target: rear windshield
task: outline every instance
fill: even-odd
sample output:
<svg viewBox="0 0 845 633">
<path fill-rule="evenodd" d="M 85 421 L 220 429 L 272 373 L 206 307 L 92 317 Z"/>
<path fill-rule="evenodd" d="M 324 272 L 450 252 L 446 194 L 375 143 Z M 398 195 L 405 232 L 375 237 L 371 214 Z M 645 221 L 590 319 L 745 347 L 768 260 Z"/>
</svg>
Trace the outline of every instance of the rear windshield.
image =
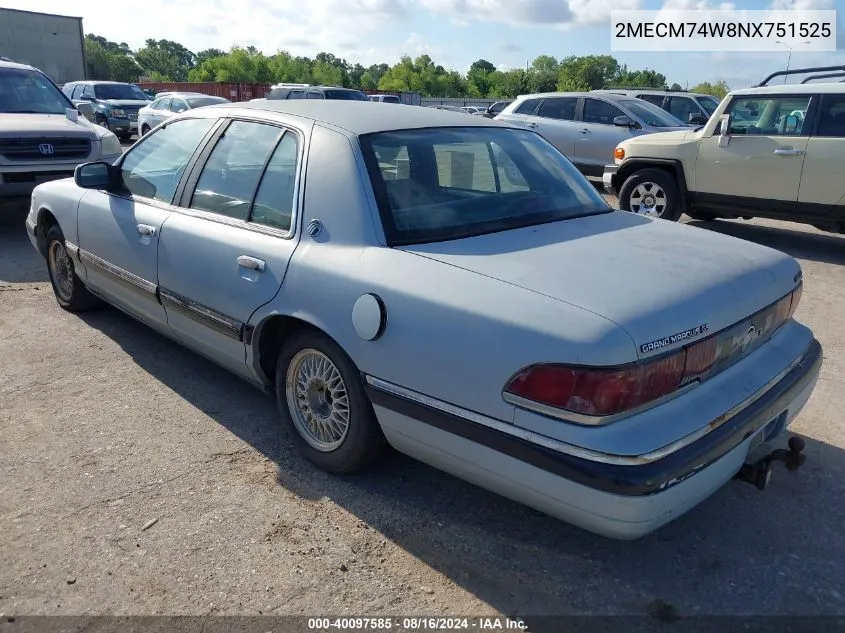
<svg viewBox="0 0 845 633">
<path fill-rule="evenodd" d="M 649 126 L 658 128 L 669 127 L 688 127 L 688 125 L 668 112 L 657 106 L 641 99 L 631 99 L 619 102 L 630 111 L 643 123 Z"/>
<path fill-rule="evenodd" d="M 94 93 L 97 99 L 106 100 L 149 100 L 147 95 L 141 89 L 136 86 L 127 84 L 98 84 L 94 86 Z"/>
<path fill-rule="evenodd" d="M 40 72 L 30 70 L 13 68 L 0 68 L 0 113 L 27 113 L 50 114 L 64 114 L 66 109 L 71 108 L 72 104 L 61 91 Z"/>
<path fill-rule="evenodd" d="M 348 100 L 371 101 L 365 93 L 354 90 L 325 90 L 324 93 L 326 99 L 344 100 Z"/>
<path fill-rule="evenodd" d="M 538 135 L 526 130 L 491 127 L 451 127 L 387 132 L 361 136 L 361 143 L 388 242 L 392 245 L 409 244 L 450 240 L 611 211 L 603 198 L 563 155 Z"/>
<path fill-rule="evenodd" d="M 205 106 L 226 103 L 230 100 L 220 97 L 209 96 L 207 97 L 200 97 L 188 98 L 187 100 L 191 108 L 197 108 Z"/>
</svg>

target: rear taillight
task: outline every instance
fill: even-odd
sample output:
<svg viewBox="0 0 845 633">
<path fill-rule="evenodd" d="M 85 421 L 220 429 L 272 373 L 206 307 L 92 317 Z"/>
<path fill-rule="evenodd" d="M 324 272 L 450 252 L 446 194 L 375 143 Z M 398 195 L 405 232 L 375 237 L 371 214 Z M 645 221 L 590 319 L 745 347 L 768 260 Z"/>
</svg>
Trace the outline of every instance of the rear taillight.
<svg viewBox="0 0 845 633">
<path fill-rule="evenodd" d="M 796 288 L 790 295 L 791 300 L 787 318 L 792 318 L 797 308 L 802 297 L 803 291 L 803 282 L 796 287 Z"/>
<path fill-rule="evenodd" d="M 571 366 L 560 364 L 538 364 L 527 367 L 514 376 L 505 387 L 504 394 L 506 400 L 529 409 L 547 408 L 586 416 L 583 422 L 599 424 L 609 417 L 632 411 L 665 397 L 692 383 L 702 380 L 725 364 L 733 350 L 718 333 L 668 355 L 643 362 L 617 368 L 598 368 Z M 801 296 L 801 285 L 768 309 L 771 316 L 766 328 L 767 337 L 792 316 Z"/>
</svg>

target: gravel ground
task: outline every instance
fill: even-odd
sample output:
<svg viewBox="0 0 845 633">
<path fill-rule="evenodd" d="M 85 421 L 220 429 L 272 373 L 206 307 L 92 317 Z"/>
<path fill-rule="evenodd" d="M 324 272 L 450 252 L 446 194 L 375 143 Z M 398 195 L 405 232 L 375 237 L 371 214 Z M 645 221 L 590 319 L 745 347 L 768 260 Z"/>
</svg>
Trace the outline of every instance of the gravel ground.
<svg viewBox="0 0 845 633">
<path fill-rule="evenodd" d="M 224 371 L 110 308 L 78 317 L 57 308 L 42 263 L 31 248 L 23 230 L 24 212 L 0 208 L 0 585 L 0 614 L 352 614 L 356 615 L 617 614 L 845 614 L 845 468 L 842 376 L 845 360 L 841 319 L 845 309 L 845 239 L 802 226 L 763 221 L 706 223 L 702 226 L 779 248 L 799 257 L 805 272 L 805 292 L 797 317 L 812 327 L 825 348 L 825 363 L 817 391 L 793 428 L 807 439 L 807 464 L 794 475 L 779 466 L 770 489 L 762 494 L 746 484 L 732 483 L 682 518 L 638 542 L 614 542 L 579 530 L 395 454 L 366 474 L 342 479 L 323 474 L 298 457 L 288 439 L 279 430 L 273 401 Z"/>
</svg>

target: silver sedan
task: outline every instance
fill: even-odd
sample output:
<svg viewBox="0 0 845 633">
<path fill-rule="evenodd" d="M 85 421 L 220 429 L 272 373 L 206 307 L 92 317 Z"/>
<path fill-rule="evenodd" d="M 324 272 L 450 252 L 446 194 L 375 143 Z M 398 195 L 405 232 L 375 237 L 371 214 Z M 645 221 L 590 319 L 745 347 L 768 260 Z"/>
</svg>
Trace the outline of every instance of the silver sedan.
<svg viewBox="0 0 845 633">
<path fill-rule="evenodd" d="M 222 97 L 211 96 L 200 93 L 183 92 L 170 92 L 158 95 L 158 99 L 138 111 L 138 124 L 139 136 L 142 136 L 174 115 L 194 108 L 229 103 L 229 100 Z"/>
</svg>

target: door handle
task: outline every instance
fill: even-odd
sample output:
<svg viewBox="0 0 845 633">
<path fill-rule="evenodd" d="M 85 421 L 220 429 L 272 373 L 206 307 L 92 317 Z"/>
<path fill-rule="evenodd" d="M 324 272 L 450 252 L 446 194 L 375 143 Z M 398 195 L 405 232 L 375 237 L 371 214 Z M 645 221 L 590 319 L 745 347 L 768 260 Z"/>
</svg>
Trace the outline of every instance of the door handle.
<svg viewBox="0 0 845 633">
<path fill-rule="evenodd" d="M 801 155 L 804 153 L 802 149 L 784 148 L 781 148 L 774 150 L 774 154 L 779 155 L 783 155 L 794 156 Z"/>
<path fill-rule="evenodd" d="M 262 272 L 266 269 L 266 265 L 265 261 L 250 256 L 242 255 L 237 258 L 237 264 L 241 267 Z"/>
<path fill-rule="evenodd" d="M 583 134 L 588 134 L 592 131 L 586 128 L 584 129 L 579 130 L 579 132 Z"/>
<path fill-rule="evenodd" d="M 142 235 L 153 237 L 156 235 L 157 231 L 156 227 L 144 224 L 138 224 L 137 227 L 138 232 Z"/>
<path fill-rule="evenodd" d="M 526 127 L 533 128 L 537 127 L 537 123 L 535 122 L 530 122 L 526 124 Z"/>
</svg>

